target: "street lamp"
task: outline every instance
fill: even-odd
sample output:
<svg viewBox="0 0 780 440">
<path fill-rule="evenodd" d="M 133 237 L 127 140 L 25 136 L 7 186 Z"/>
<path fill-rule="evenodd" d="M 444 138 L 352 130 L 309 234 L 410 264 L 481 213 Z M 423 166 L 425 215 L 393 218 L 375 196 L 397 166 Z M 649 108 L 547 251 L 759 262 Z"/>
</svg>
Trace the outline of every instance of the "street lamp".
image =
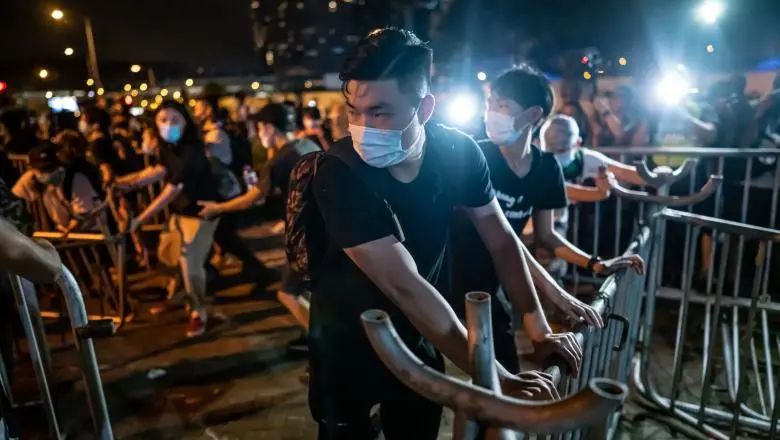
<svg viewBox="0 0 780 440">
<path fill-rule="evenodd" d="M 65 56 L 70 56 L 74 54 L 74 49 L 69 47 L 67 47 L 64 51 Z"/>
<path fill-rule="evenodd" d="M 48 77 L 49 73 L 46 69 L 40 69 L 38 75 L 41 79 L 45 79 Z"/>
<path fill-rule="evenodd" d="M 132 66 L 131 64 L 130 71 L 133 73 L 137 73 L 141 71 L 141 66 L 137 64 L 133 64 Z"/>
<path fill-rule="evenodd" d="M 725 10 L 725 6 L 720 1 L 714 0 L 707 0 L 698 7 L 696 12 L 700 21 L 710 25 L 715 24 L 722 16 Z"/>
<path fill-rule="evenodd" d="M 87 45 L 87 60 L 88 64 L 87 66 L 91 76 L 94 79 L 98 86 L 102 86 L 102 83 L 99 74 L 95 43 L 91 22 L 88 16 L 84 16 L 83 19 Z M 56 21 L 62 21 L 65 15 L 62 9 L 53 9 L 50 15 L 51 18 Z M 66 55 L 71 56 L 67 53 L 68 49 L 66 49 Z"/>
</svg>

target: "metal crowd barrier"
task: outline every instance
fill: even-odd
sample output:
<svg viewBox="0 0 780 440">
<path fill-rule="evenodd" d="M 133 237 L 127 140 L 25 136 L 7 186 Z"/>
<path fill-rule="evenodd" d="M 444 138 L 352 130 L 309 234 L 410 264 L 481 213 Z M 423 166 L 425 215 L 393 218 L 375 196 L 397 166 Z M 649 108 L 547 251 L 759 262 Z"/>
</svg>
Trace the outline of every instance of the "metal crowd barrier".
<svg viewBox="0 0 780 440">
<path fill-rule="evenodd" d="M 77 282 L 69 270 L 63 266 L 62 275 L 58 281 L 58 286 L 63 295 L 69 316 L 76 348 L 80 359 L 79 365 L 84 383 L 88 405 L 94 428 L 95 438 L 99 440 L 113 440 L 113 435 L 92 338 L 112 336 L 114 329 L 112 321 L 88 321 L 83 298 Z M 38 305 L 35 289 L 31 282 L 11 274 L 11 285 L 28 345 L 32 363 L 41 395 L 41 400 L 48 425 L 51 438 L 58 440 L 66 439 L 66 434 L 62 432 L 57 414 L 57 401 L 52 389 L 53 372 L 51 356 Z M 13 409 L 16 404 L 6 372 L 0 358 L 0 387 Z"/>
<path fill-rule="evenodd" d="M 98 315 L 90 315 L 91 319 L 111 319 L 121 328 L 134 313 L 134 308 L 129 298 L 126 264 L 126 233 L 111 234 L 102 214 L 114 205 L 110 196 L 108 200 L 88 215 L 97 219 L 99 233 L 77 232 L 68 233 L 36 231 L 33 237 L 49 240 L 56 247 L 65 265 L 76 274 L 81 290 L 100 299 Z M 62 311 L 47 311 L 42 314 L 47 318 L 59 318 Z"/>
</svg>

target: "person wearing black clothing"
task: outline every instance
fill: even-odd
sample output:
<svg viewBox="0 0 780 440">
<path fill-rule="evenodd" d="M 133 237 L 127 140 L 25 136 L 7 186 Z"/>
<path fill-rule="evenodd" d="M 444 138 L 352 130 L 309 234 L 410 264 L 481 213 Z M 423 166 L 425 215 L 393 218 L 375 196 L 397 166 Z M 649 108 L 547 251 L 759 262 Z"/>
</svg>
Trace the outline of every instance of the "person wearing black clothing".
<svg viewBox="0 0 780 440">
<path fill-rule="evenodd" d="M 610 262 L 603 262 L 585 253 L 567 241 L 565 237 L 555 230 L 554 213 L 567 207 L 566 190 L 560 166 L 553 155 L 542 151 L 531 143 L 533 134 L 549 115 L 553 105 L 553 93 L 548 81 L 541 73 L 527 66 L 507 70 L 492 82 L 488 96 L 485 120 L 488 139 L 479 143 L 485 157 L 498 203 L 514 232 L 519 236 L 523 236 L 532 218 L 537 251 L 548 250 L 567 261 L 597 271 Z M 457 212 L 454 218 L 453 237 L 453 272 L 454 276 L 452 304 L 458 310 L 462 310 L 460 298 L 469 291 L 485 291 L 496 294 L 505 303 L 488 249 L 482 243 L 479 235 L 463 212 Z M 502 310 L 500 302 L 495 300 L 493 318 L 497 358 L 513 368 L 519 368 L 514 335 L 509 315 Z M 548 276 L 547 270 L 537 270 L 536 283 L 557 289 L 557 293 L 551 297 L 565 300 L 557 305 L 562 311 L 576 319 L 585 319 L 589 324 L 600 325 L 601 319 L 592 309 L 569 295 Z M 642 261 L 637 257 L 629 260 L 639 265 Z M 529 254 L 528 259 L 535 265 L 534 257 Z"/>
<path fill-rule="evenodd" d="M 144 212 L 130 222 L 130 232 L 136 231 L 140 225 L 148 221 L 159 211 L 170 205 L 172 214 L 168 227 L 171 234 L 177 234 L 181 244 L 179 264 L 182 271 L 186 289 L 192 302 L 187 337 L 200 336 L 206 330 L 207 314 L 205 307 L 206 277 L 204 265 L 212 244 L 215 230 L 220 220 L 205 220 L 198 217 L 200 201 L 216 201 L 220 199 L 217 191 L 218 183 L 205 152 L 197 127 L 186 108 L 175 100 L 162 103 L 155 114 L 155 128 L 162 143 L 159 148 L 159 164 L 132 175 L 117 179 L 116 187 L 120 189 L 133 189 L 159 181 L 166 181 L 163 190 Z"/>
<path fill-rule="evenodd" d="M 294 166 L 302 156 L 322 149 L 308 139 L 293 140 L 294 126 L 294 115 L 291 108 L 283 104 L 271 103 L 262 108 L 259 112 L 249 117 L 255 122 L 258 135 L 263 146 L 275 151 L 272 158 L 265 165 L 260 179 L 255 179 L 252 172 L 245 183 L 248 189 L 246 193 L 231 200 L 219 203 L 213 202 L 199 202 L 203 208 L 199 214 L 204 218 L 213 218 L 218 216 L 222 222 L 231 217 L 239 215 L 239 212 L 249 208 L 264 198 L 268 217 L 275 220 L 284 218 L 290 175 Z M 302 282 L 291 274 L 289 268 L 285 268 L 282 288 L 277 293 L 277 298 L 299 322 L 302 327 L 307 328 L 309 324 L 308 311 L 300 305 L 298 298 L 304 291 Z M 291 342 L 289 348 L 305 349 L 305 338 Z M 255 275 L 260 276 L 262 271 Z"/>
<path fill-rule="evenodd" d="M 432 58 L 432 49 L 409 31 L 383 27 L 366 35 L 347 59 L 341 74 L 348 106 L 351 136 L 333 145 L 319 164 L 311 186 L 328 241 L 324 256 L 311 273 L 310 367 L 311 371 L 309 402 L 321 439 L 367 439 L 376 437 L 369 416 L 372 406 L 379 404 L 385 439 L 437 439 L 441 408 L 400 383 L 383 365 L 369 343 L 359 317 L 367 308 L 387 311 L 401 339 L 425 364 L 442 372 L 445 364 L 439 350 L 466 372 L 470 372 L 465 329 L 434 285 L 438 280 L 448 240 L 450 219 L 454 206 L 462 206 L 468 212 L 488 246 L 509 296 L 540 351 L 564 355 L 576 373 L 581 357 L 581 348 L 571 334 L 554 335 L 547 323 L 529 275 L 524 248 L 505 219 L 496 200 L 484 156 L 471 138 L 461 132 L 432 124 L 426 125 L 434 111 L 434 97 L 430 94 Z M 506 392 L 509 388 L 547 399 L 556 396 L 549 378 L 538 375 L 513 376 L 499 365 L 499 374 Z M 541 394 L 535 395 L 529 385 Z"/>
<path fill-rule="evenodd" d="M 326 151 L 328 150 L 330 142 L 330 137 L 325 125 L 323 123 L 320 111 L 317 107 L 307 107 L 302 110 L 303 136 L 318 145 L 322 149 Z"/>
</svg>

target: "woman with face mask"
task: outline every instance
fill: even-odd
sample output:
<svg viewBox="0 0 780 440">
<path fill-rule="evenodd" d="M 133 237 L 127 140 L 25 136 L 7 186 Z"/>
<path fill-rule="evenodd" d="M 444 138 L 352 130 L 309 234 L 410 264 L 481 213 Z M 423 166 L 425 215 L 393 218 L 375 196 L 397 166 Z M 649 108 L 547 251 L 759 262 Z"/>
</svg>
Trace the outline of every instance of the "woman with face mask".
<svg viewBox="0 0 780 440">
<path fill-rule="evenodd" d="M 172 215 L 168 225 L 169 233 L 176 238 L 170 241 L 174 244 L 180 243 L 179 264 L 191 302 L 189 323 L 186 336 L 193 337 L 203 334 L 206 328 L 207 314 L 205 307 L 206 283 L 206 273 L 204 265 L 212 245 L 214 232 L 219 220 L 209 220 L 198 217 L 200 209 L 198 202 L 220 200 L 217 191 L 218 183 L 205 152 L 197 127 L 187 109 L 176 101 L 167 101 L 160 105 L 155 115 L 154 129 L 160 141 L 159 150 L 159 163 L 140 172 L 118 179 L 115 187 L 126 190 L 141 187 L 160 181 L 165 181 L 163 190 L 138 217 L 131 221 L 129 230 L 133 232 L 167 206 L 171 208 Z"/>
</svg>

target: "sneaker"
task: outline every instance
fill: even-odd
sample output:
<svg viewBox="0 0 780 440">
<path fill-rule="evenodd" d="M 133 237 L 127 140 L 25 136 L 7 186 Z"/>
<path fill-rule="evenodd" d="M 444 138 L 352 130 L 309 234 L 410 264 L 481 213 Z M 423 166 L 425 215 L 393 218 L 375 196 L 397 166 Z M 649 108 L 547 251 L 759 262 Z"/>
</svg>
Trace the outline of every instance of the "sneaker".
<svg viewBox="0 0 780 440">
<path fill-rule="evenodd" d="M 287 349 L 295 352 L 301 352 L 308 353 L 309 349 L 306 334 L 294 340 L 287 343 Z"/>
<path fill-rule="evenodd" d="M 192 338 L 200 336 L 204 334 L 206 330 L 206 320 L 199 315 L 192 315 L 187 326 L 186 335 L 188 338 Z"/>
</svg>

